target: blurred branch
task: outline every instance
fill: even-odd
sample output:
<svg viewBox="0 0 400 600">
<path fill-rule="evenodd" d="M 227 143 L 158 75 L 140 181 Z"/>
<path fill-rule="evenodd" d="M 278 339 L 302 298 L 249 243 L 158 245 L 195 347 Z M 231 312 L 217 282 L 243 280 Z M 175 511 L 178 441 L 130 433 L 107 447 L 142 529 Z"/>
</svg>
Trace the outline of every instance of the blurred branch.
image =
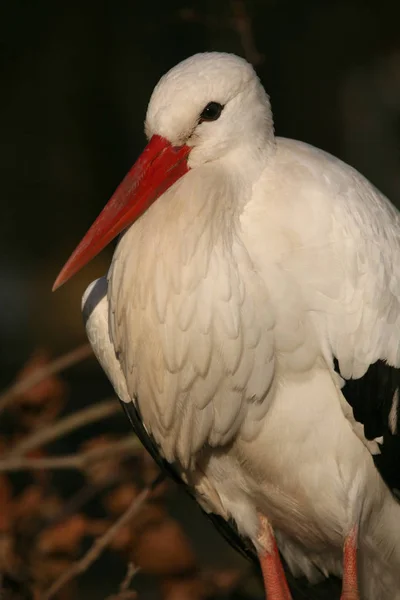
<svg viewBox="0 0 400 600">
<path fill-rule="evenodd" d="M 28 470 L 57 469 L 74 469 L 83 470 L 90 464 L 98 460 L 112 457 L 122 453 L 136 454 L 142 446 L 139 440 L 135 437 L 131 435 L 106 447 L 99 448 L 95 448 L 86 452 L 72 454 L 56 457 L 34 458 L 16 457 L 12 457 L 0 460 L 0 472 L 4 472 Z"/>
<path fill-rule="evenodd" d="M 49 600 L 55 597 L 62 588 L 70 581 L 80 574 L 86 571 L 99 557 L 111 542 L 115 536 L 140 510 L 150 495 L 152 488 L 148 487 L 143 490 L 132 502 L 128 508 L 121 516 L 102 536 L 97 539 L 87 553 L 78 561 L 73 564 L 70 568 L 63 572 L 61 576 L 53 583 L 47 592 L 43 595 L 42 600 Z"/>
<path fill-rule="evenodd" d="M 0 394 L 0 413 L 4 411 L 8 404 L 17 396 L 22 394 L 50 376 L 66 369 L 88 358 L 93 355 L 90 344 L 85 344 L 67 353 L 56 359 L 44 367 L 37 369 L 30 375 L 16 382 Z"/>
<path fill-rule="evenodd" d="M 128 590 L 134 577 L 138 572 L 141 568 L 135 566 L 131 561 L 128 565 L 127 572 L 119 588 L 119 593 L 124 592 Z"/>
<path fill-rule="evenodd" d="M 25 438 L 8 453 L 7 458 L 13 458 L 18 457 L 33 449 L 48 443 L 76 429 L 86 425 L 108 417 L 120 411 L 120 407 L 118 402 L 115 398 L 105 400 L 71 415 L 63 418 L 56 423 L 52 423 L 41 430 L 37 431 Z"/>
<path fill-rule="evenodd" d="M 135 592 L 129 590 L 132 581 L 136 574 L 140 571 L 140 567 L 136 567 L 131 561 L 127 568 L 127 572 L 124 578 L 119 587 L 118 593 L 108 597 L 106 600 L 136 600 L 137 596 Z"/>
<path fill-rule="evenodd" d="M 233 27 L 238 34 L 243 51 L 244 57 L 255 66 L 263 62 L 264 56 L 258 52 L 254 38 L 251 19 L 247 11 L 245 0 L 232 0 L 231 4 L 233 15 Z"/>
</svg>

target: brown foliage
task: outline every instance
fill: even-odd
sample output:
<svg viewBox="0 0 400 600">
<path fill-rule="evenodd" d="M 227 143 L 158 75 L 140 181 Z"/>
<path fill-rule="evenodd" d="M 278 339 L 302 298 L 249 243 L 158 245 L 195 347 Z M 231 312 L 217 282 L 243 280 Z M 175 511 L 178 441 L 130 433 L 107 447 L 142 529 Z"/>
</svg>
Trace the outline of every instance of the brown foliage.
<svg viewBox="0 0 400 600">
<path fill-rule="evenodd" d="M 78 449 L 79 455 L 70 454 L 68 468 L 80 469 L 86 483 L 67 500 L 53 483 L 52 469 L 61 468 L 60 458 L 50 455 L 42 444 L 67 434 L 77 427 L 115 413 L 105 401 L 100 411 L 82 411 L 83 418 L 61 425 L 57 418 L 67 401 L 67 387 L 56 372 L 18 394 L 5 409 L 14 417 L 15 427 L 11 437 L 0 437 L 0 461 L 5 472 L 0 472 L 0 572 L 5 575 L 0 582 L 0 596 L 10 600 L 73 599 L 78 597 L 77 576 L 91 566 L 105 548 L 119 555 L 129 566 L 127 574 L 118 591 L 106 600 L 136 600 L 137 594 L 129 588 L 138 569 L 152 576 L 159 582 L 160 596 L 166 600 L 204 600 L 234 585 L 238 573 L 203 574 L 193 549 L 181 525 L 168 514 L 164 501 L 168 488 L 168 482 L 160 483 L 144 497 L 139 483 L 149 486 L 158 475 L 158 468 L 150 457 L 141 451 L 140 457 L 128 438 L 116 452 L 112 450 L 122 441 L 115 435 L 99 435 L 83 443 Z M 52 369 L 48 352 L 41 349 L 34 353 L 17 377 L 20 382 L 45 366 Z M 7 464 L 13 465 L 12 471 L 27 468 L 39 460 L 43 461 L 34 470 L 22 490 L 14 491 L 12 479 L 7 473 Z M 94 496 L 105 511 L 105 518 L 95 519 L 85 512 L 85 504 Z M 93 538 L 93 546 L 82 556 L 83 539 Z M 75 457 L 90 457 L 90 461 Z M 132 452 L 136 462 L 133 469 Z M 13 453 L 17 441 L 18 451 Z"/>
</svg>

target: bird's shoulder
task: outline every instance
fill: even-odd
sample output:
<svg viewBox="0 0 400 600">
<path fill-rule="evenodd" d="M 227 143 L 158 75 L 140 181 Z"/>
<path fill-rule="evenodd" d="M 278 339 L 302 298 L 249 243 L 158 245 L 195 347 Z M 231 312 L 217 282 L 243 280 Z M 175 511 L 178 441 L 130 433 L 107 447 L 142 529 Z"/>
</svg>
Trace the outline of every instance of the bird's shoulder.
<svg viewBox="0 0 400 600">
<path fill-rule="evenodd" d="M 276 177 L 281 183 L 283 191 L 287 187 L 290 192 L 296 186 L 300 199 L 307 195 L 312 195 L 328 206 L 334 202 L 336 207 L 343 209 L 348 208 L 351 213 L 356 216 L 359 211 L 358 219 L 359 225 L 364 218 L 386 224 L 390 222 L 392 227 L 400 227 L 399 212 L 380 190 L 359 171 L 339 158 L 323 150 L 301 141 L 278 137 L 275 158 L 273 167 Z"/>
<path fill-rule="evenodd" d="M 304 143 L 280 138 L 273 167 L 267 166 L 254 196 L 242 219 L 246 233 L 246 244 L 258 269 L 265 274 L 266 285 L 271 282 L 268 264 L 272 258 L 276 266 L 272 283 L 275 291 L 279 279 L 290 280 L 297 302 L 299 322 L 310 319 L 327 364 L 340 373 L 344 383 L 342 392 L 355 419 L 352 424 L 362 436 L 368 448 L 380 448 L 373 459 L 384 478 L 392 488 L 399 488 L 398 464 L 400 459 L 399 419 L 400 349 L 400 223 L 398 210 L 362 174 L 332 155 Z M 290 295 L 284 294 L 279 299 L 280 312 L 289 303 Z"/>
<path fill-rule="evenodd" d="M 297 284 L 298 292 L 324 346 L 325 357 L 336 356 L 344 378 L 361 377 L 370 365 L 380 359 L 396 367 L 400 365 L 400 218 L 396 208 L 364 177 L 354 169 L 333 156 L 306 144 L 279 138 L 273 167 L 267 167 L 256 188 L 252 198 L 242 215 L 242 224 L 246 245 L 258 269 L 263 272 L 267 282 L 269 262 L 274 262 L 283 275 Z"/>
<path fill-rule="evenodd" d="M 307 195 L 328 208 L 330 213 L 330 236 L 325 232 L 334 249 L 326 266 L 326 282 L 332 276 L 333 285 L 338 289 L 336 293 L 329 293 L 334 302 L 326 302 L 324 335 L 331 339 L 330 350 L 335 369 L 343 378 L 342 394 L 350 406 L 356 423 L 362 424 L 364 438 L 370 450 L 374 444 L 378 450 L 373 452 L 376 467 L 392 490 L 400 490 L 399 462 L 400 458 L 400 419 L 399 402 L 400 380 L 400 255 L 400 222 L 398 209 L 359 172 L 334 156 L 303 143 L 281 138 L 279 142 L 278 161 L 283 169 L 292 172 L 293 184 L 303 187 L 302 197 Z M 336 258 L 340 260 L 339 277 L 334 276 L 336 268 L 331 266 Z M 305 207 L 308 200 L 305 196 Z"/>
</svg>

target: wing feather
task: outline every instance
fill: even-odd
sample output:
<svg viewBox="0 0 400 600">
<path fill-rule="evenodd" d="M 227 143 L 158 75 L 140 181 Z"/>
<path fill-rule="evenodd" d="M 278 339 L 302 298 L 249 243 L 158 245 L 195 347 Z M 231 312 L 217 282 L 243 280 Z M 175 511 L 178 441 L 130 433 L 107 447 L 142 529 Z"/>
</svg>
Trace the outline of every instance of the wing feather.
<svg viewBox="0 0 400 600">
<path fill-rule="evenodd" d="M 92 282 L 84 293 L 82 300 L 82 311 L 86 329 L 87 336 L 96 357 L 114 388 L 119 398 L 124 402 L 130 402 L 131 398 L 126 385 L 126 381 L 109 336 L 109 328 L 108 324 L 109 318 L 107 292 L 108 285 L 106 277 L 102 277 Z"/>
</svg>

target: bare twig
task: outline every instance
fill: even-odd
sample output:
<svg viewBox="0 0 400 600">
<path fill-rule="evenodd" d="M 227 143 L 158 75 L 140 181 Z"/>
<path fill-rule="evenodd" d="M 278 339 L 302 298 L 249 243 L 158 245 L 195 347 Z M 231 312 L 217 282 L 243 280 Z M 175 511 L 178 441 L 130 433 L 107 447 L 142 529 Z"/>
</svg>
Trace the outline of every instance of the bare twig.
<svg viewBox="0 0 400 600">
<path fill-rule="evenodd" d="M 42 600 L 49 600 L 55 597 L 62 588 L 70 581 L 80 574 L 86 571 L 99 557 L 111 542 L 120 529 L 130 521 L 139 511 L 148 498 L 151 492 L 151 487 L 144 489 L 132 502 L 128 508 L 110 528 L 100 537 L 95 541 L 89 550 L 80 560 L 76 562 L 59 577 L 52 585 L 47 592 L 43 595 Z"/>
<path fill-rule="evenodd" d="M 140 571 L 140 567 L 136 567 L 132 562 L 130 562 L 127 568 L 127 572 L 119 588 L 119 594 L 128 590 L 135 575 Z"/>
<path fill-rule="evenodd" d="M 51 375 L 62 371 L 88 358 L 94 354 L 89 344 L 85 344 L 54 360 L 44 367 L 39 368 L 30 375 L 16 382 L 0 394 L 0 414 L 7 406 L 15 397 L 24 393 Z"/>
<path fill-rule="evenodd" d="M 111 398 L 95 404 L 64 418 L 41 429 L 26 437 L 7 454 L 7 459 L 19 457 L 32 450 L 67 434 L 76 429 L 86 425 L 108 417 L 120 411 L 120 407 L 116 398 Z"/>
<path fill-rule="evenodd" d="M 264 56 L 257 51 L 252 28 L 252 22 L 247 10 L 246 5 L 244 0 L 232 0 L 231 4 L 233 15 L 233 26 L 239 37 L 243 51 L 244 57 L 255 66 L 263 62 Z"/>
<path fill-rule="evenodd" d="M 135 437 L 130 435 L 125 438 L 107 446 L 99 448 L 95 448 L 86 452 L 77 453 L 55 457 L 35 458 L 15 457 L 6 458 L 0 461 L 0 472 L 52 469 L 74 469 L 83 470 L 90 464 L 101 459 L 106 459 L 123 453 L 136 454 L 142 447 L 141 442 Z"/>
</svg>

